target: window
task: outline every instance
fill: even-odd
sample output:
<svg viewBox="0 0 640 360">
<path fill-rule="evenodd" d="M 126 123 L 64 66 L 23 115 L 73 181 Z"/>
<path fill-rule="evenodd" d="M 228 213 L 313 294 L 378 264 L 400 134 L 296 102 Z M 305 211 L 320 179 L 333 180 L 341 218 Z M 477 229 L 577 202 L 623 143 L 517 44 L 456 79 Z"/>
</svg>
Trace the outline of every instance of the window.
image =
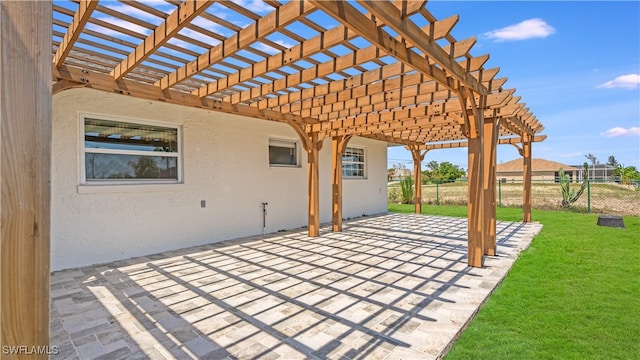
<svg viewBox="0 0 640 360">
<path fill-rule="evenodd" d="M 363 148 L 359 148 L 347 147 L 342 156 L 342 173 L 344 177 L 353 178 L 365 178 L 366 174 L 365 169 L 365 151 Z"/>
<path fill-rule="evenodd" d="M 269 164 L 272 166 L 298 166 L 298 147 L 297 142 L 293 141 L 279 140 L 269 139 Z"/>
<path fill-rule="evenodd" d="M 180 181 L 180 161 L 178 140 L 179 136 L 178 128 L 165 126 L 153 125 L 149 123 L 138 123 L 100 119 L 91 117 L 83 117 L 83 150 L 84 172 L 82 176 L 82 183 L 176 183 Z"/>
</svg>

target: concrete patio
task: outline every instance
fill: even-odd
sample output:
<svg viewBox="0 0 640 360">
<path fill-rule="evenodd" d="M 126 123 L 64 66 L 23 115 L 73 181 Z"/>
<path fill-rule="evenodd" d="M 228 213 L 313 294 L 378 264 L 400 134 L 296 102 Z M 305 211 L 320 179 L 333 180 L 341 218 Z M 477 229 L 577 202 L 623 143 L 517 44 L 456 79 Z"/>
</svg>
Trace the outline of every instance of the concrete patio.
<svg viewBox="0 0 640 360">
<path fill-rule="evenodd" d="M 466 219 L 404 214 L 386 214 L 346 221 L 343 233 L 333 233 L 325 226 L 319 238 L 309 238 L 303 229 L 229 241 L 93 266 L 54 272 L 51 278 L 51 344 L 57 352 L 51 359 L 255 359 L 432 359 L 440 357 L 509 270 L 520 252 L 542 228 L 541 224 L 497 222 L 498 256 L 486 258 L 484 268 L 471 268 L 466 265 Z"/>
</svg>

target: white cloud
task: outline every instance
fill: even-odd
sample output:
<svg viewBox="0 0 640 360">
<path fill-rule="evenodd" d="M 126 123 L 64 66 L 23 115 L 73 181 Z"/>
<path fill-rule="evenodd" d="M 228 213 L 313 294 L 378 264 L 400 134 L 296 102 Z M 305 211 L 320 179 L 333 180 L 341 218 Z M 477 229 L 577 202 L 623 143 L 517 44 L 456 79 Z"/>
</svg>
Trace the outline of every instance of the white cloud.
<svg viewBox="0 0 640 360">
<path fill-rule="evenodd" d="M 164 21 L 164 19 L 151 14 L 147 12 L 131 6 L 122 3 L 106 2 L 104 6 L 113 10 L 136 18 L 156 25 Z"/>
<path fill-rule="evenodd" d="M 555 29 L 543 20 L 538 18 L 531 19 L 525 20 L 519 23 L 485 33 L 484 35 L 497 42 L 508 41 L 523 40 L 533 38 L 544 38 L 556 32 Z"/>
<path fill-rule="evenodd" d="M 121 19 L 109 16 L 102 16 L 97 18 L 109 24 L 116 26 L 136 32 L 146 36 L 151 33 L 151 30 L 135 24 L 129 22 Z M 90 23 L 87 24 L 87 28 L 92 30 L 97 31 L 105 35 L 113 36 L 119 38 L 124 35 L 121 32 Z"/>
<path fill-rule="evenodd" d="M 264 52 L 268 54 L 273 55 L 281 51 L 261 42 L 257 42 L 254 46 L 256 49 Z M 286 48 L 290 48 L 294 46 L 293 44 L 290 44 L 282 40 L 275 40 L 277 41 L 273 41 L 273 42 Z"/>
<path fill-rule="evenodd" d="M 260 15 L 264 15 L 273 11 L 275 9 L 263 1 L 259 0 L 254 0 L 250 1 L 244 0 L 231 0 L 235 3 L 251 11 Z"/>
<path fill-rule="evenodd" d="M 640 74 L 628 74 L 619 76 L 612 80 L 604 83 L 597 86 L 597 88 L 605 88 L 609 89 L 614 88 L 620 88 L 633 89 L 637 88 L 640 84 Z"/>
<path fill-rule="evenodd" d="M 558 154 L 557 157 L 560 158 L 572 158 L 582 156 L 583 154 L 579 152 L 574 152 L 576 153 L 562 154 Z"/>
<path fill-rule="evenodd" d="M 179 34 L 183 35 L 189 38 L 197 40 L 203 42 L 207 44 L 211 47 L 218 45 L 222 41 L 210 37 L 201 33 L 188 28 L 184 28 L 180 30 Z"/>
<path fill-rule="evenodd" d="M 614 127 L 600 134 L 601 135 L 603 135 L 607 137 L 630 136 L 640 136 L 640 127 L 634 127 L 626 128 L 618 127 Z"/>
</svg>

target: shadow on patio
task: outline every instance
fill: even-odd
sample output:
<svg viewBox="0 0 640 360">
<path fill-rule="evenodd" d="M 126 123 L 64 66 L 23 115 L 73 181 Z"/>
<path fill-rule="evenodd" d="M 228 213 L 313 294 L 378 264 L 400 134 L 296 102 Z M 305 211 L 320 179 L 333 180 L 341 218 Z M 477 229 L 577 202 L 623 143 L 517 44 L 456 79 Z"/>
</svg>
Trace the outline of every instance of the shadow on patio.
<svg viewBox="0 0 640 360">
<path fill-rule="evenodd" d="M 374 359 L 379 358 L 436 358 L 444 351 L 508 271 L 520 250 L 526 247 L 542 225 L 498 222 L 498 257 L 488 257 L 482 269 L 466 267 L 466 219 L 414 215 L 386 214 L 346 221 L 343 233 L 333 233 L 324 227 L 320 238 L 308 238 L 303 230 L 235 240 L 94 266 L 52 273 L 51 344 L 60 350 L 56 358 L 106 359 L 135 358 L 267 359 L 322 358 Z"/>
</svg>

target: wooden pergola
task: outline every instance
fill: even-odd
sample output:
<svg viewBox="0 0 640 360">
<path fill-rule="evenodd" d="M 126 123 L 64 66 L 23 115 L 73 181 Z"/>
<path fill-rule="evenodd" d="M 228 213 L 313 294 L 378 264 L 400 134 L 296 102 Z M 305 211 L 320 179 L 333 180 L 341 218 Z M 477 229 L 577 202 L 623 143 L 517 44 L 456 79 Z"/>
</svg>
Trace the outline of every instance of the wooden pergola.
<svg viewBox="0 0 640 360">
<path fill-rule="evenodd" d="M 342 231 L 342 153 L 354 135 L 407 146 L 415 161 L 415 185 L 420 184 L 420 163 L 429 149 L 468 147 L 469 208 L 468 265 L 482 267 L 484 255 L 495 255 L 495 185 L 496 145 L 505 144 L 517 145 L 524 160 L 524 221 L 531 221 L 531 143 L 544 140 L 538 133 L 544 128 L 499 74 L 499 68 L 484 68 L 490 55 L 471 55 L 475 39 L 456 40 L 450 32 L 459 20 L 457 16 L 437 20 L 426 7 L 426 1 L 266 1 L 258 13 L 230 1 L 107 2 L 91 0 L 63 2 L 1 2 L 0 15 L 2 38 L 0 45 L 2 97 L 0 130 L 1 152 L 0 169 L 2 225 L 0 259 L 1 345 L 47 344 L 49 327 L 49 226 L 51 107 L 52 95 L 70 88 L 84 87 L 135 97 L 285 123 L 295 129 L 308 156 L 309 236 L 319 236 L 319 184 L 318 155 L 324 139 L 331 138 L 333 165 L 333 231 Z M 243 24 L 231 23 L 218 14 L 222 10 L 233 13 Z M 420 212 L 420 186 L 416 186 L 416 211 Z"/>
</svg>

